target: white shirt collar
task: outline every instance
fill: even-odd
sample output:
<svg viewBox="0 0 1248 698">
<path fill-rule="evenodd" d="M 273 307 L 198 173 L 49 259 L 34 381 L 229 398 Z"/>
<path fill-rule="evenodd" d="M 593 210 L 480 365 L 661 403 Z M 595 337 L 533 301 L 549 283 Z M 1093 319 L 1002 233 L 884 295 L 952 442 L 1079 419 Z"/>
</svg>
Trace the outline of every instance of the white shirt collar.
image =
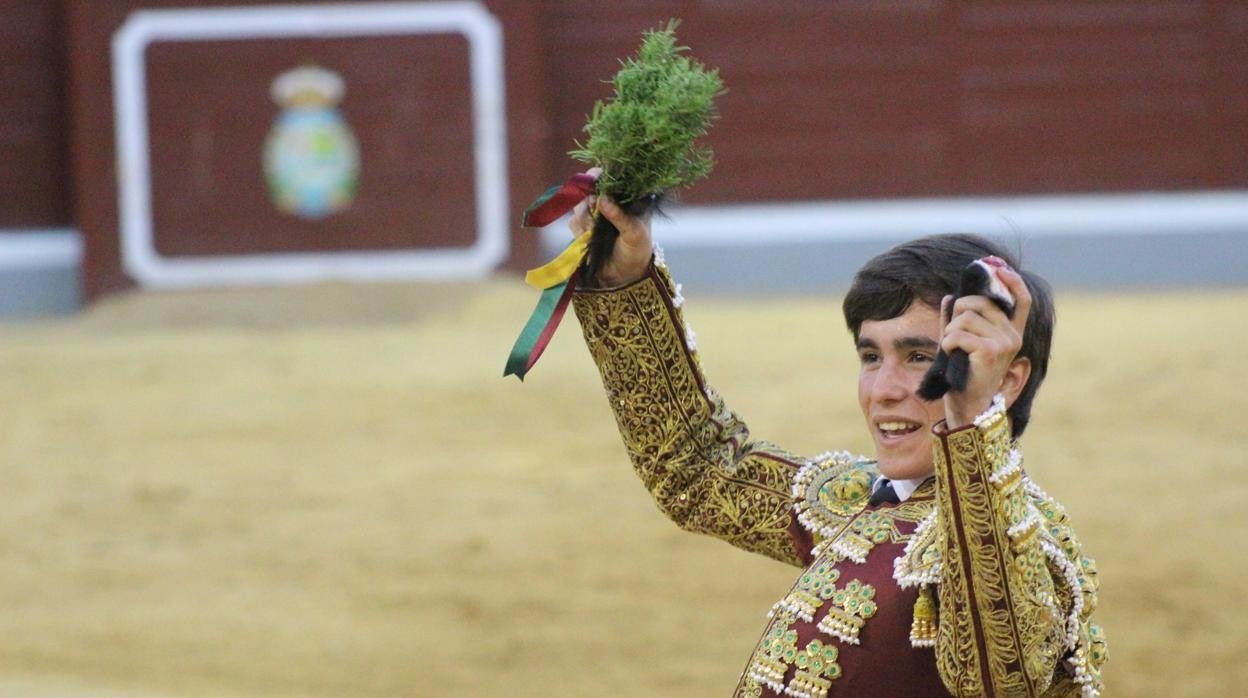
<svg viewBox="0 0 1248 698">
<path fill-rule="evenodd" d="M 930 476 L 916 479 L 902 480 L 891 480 L 882 476 L 875 481 L 872 490 L 872 494 L 887 481 L 891 483 L 900 503 L 908 500 L 918 488 L 921 484 L 930 479 Z"/>
</svg>

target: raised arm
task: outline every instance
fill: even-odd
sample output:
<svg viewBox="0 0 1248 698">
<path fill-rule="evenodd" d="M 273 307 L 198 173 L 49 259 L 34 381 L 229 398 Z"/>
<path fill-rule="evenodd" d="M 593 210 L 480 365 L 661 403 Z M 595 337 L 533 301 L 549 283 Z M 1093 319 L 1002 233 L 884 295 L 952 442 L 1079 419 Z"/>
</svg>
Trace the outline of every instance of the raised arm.
<svg viewBox="0 0 1248 698">
<path fill-rule="evenodd" d="M 619 289 L 577 291 L 572 302 L 599 373 L 633 467 L 661 510 L 683 529 L 718 537 L 738 547 L 796 565 L 803 565 L 811 544 L 792 514 L 791 479 L 804 462 L 766 442 L 752 441 L 747 427 L 706 383 L 700 367 L 693 336 L 683 321 L 679 288 L 672 283 L 660 253 L 641 278 Z"/>
</svg>

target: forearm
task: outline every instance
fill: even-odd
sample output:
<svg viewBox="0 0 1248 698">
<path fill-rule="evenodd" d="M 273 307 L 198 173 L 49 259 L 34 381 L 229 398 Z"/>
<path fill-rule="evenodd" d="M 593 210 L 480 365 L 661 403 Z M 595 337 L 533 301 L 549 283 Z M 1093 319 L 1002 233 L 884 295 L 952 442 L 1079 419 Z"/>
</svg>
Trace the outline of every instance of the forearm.
<svg viewBox="0 0 1248 698">
<path fill-rule="evenodd" d="M 1053 546 L 1044 518 L 1028 494 L 1020 456 L 1012 447 L 1009 424 L 1002 409 L 960 429 L 944 432 L 938 427 L 934 458 L 938 485 L 937 520 L 942 538 L 937 649 L 937 664 L 947 688 L 956 695 L 1043 695 L 1052 685 L 1060 661 L 1079 644 L 1077 627 L 1084 615 L 1079 581 L 1062 572 L 1064 554 Z"/>
<path fill-rule="evenodd" d="M 747 427 L 705 382 L 691 335 L 684 323 L 679 294 L 661 264 L 655 264 L 643 279 L 619 289 L 579 291 L 572 300 L 591 353 L 598 367 L 632 465 L 662 511 L 684 529 L 720 537 L 740 547 L 798 565 L 804 553 L 795 541 L 789 484 L 800 460 L 766 443 L 751 441 Z"/>
</svg>

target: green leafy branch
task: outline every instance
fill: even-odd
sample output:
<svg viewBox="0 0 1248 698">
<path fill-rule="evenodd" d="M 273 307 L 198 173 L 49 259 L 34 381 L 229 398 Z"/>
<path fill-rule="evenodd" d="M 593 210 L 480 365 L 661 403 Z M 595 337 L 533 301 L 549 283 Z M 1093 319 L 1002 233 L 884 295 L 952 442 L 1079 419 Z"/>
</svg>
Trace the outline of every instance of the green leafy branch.
<svg viewBox="0 0 1248 698">
<path fill-rule="evenodd" d="M 710 174 L 714 155 L 709 147 L 696 145 L 694 141 L 706 134 L 712 121 L 717 117 L 714 99 L 725 91 L 717 70 L 711 70 L 685 55 L 689 48 L 677 45 L 675 31 L 679 21 L 671 20 L 665 28 L 646 31 L 636 57 L 621 60 L 621 67 L 613 80 L 615 95 L 610 101 L 596 103 L 584 129 L 588 136 L 587 141 L 568 153 L 573 159 L 602 168 L 597 187 L 624 204 L 686 186 Z"/>
</svg>

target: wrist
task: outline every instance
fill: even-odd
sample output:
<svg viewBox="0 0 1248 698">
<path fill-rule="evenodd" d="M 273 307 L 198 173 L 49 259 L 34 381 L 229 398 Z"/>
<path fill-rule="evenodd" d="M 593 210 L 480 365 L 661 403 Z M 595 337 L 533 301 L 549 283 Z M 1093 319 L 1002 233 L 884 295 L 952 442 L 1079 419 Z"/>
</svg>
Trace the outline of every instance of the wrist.
<svg viewBox="0 0 1248 698">
<path fill-rule="evenodd" d="M 944 397 L 945 407 L 945 422 L 951 430 L 967 426 L 975 422 L 987 412 L 993 409 L 1001 394 L 974 399 L 968 399 L 967 395 L 950 392 Z"/>
<path fill-rule="evenodd" d="M 1007 409 L 1004 397 L 1001 393 L 994 394 L 986 407 L 969 417 L 965 416 L 969 411 L 947 405 L 946 412 L 946 418 L 937 424 L 934 429 L 936 435 L 944 435 L 974 426 L 982 430 L 998 421 L 1006 415 Z"/>
<path fill-rule="evenodd" d="M 653 254 L 647 256 L 641 264 L 634 263 L 622 268 L 617 264 L 609 263 L 600 270 L 596 278 L 590 281 L 594 287 L 601 289 L 610 289 L 619 288 L 630 285 L 646 277 L 650 272 L 653 260 Z"/>
</svg>

